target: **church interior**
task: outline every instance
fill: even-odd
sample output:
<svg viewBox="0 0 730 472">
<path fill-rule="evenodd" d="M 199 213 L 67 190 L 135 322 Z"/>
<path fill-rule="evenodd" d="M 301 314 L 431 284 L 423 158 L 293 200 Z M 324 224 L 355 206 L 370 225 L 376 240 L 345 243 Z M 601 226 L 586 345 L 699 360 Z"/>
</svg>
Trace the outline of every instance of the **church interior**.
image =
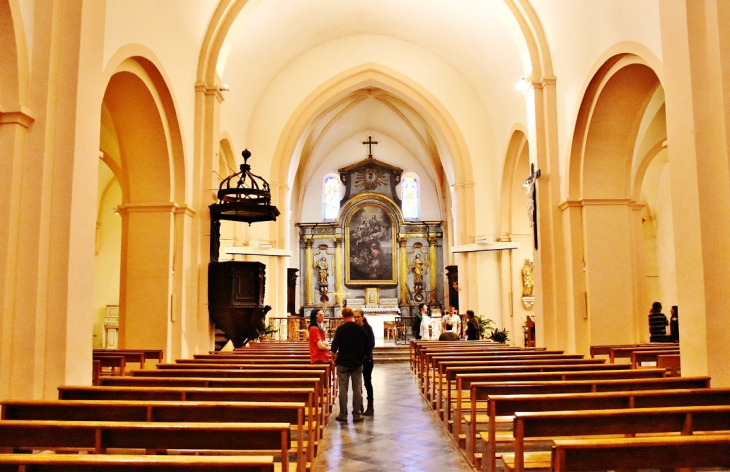
<svg viewBox="0 0 730 472">
<path fill-rule="evenodd" d="M 470 310 L 512 334 L 507 344 L 521 347 L 526 323 L 534 323 L 536 347 L 587 355 L 591 346 L 649 343 L 651 303 L 681 307 L 681 375 L 711 377 L 713 387 L 730 387 L 728 360 L 730 291 L 730 28 L 730 2 L 711 0 L 175 0 L 0 0 L 0 399 L 56 399 L 58 385 L 92 385 L 92 349 L 160 349 L 166 362 L 215 350 L 216 330 L 209 308 L 209 263 L 247 260 L 265 265 L 262 293 L 268 320 L 310 315 L 320 309 L 337 318 L 345 306 L 362 309 L 381 323 L 416 314 L 422 302 L 434 312 Z M 218 201 L 222 181 L 239 171 L 246 149 L 251 173 L 266 182 L 279 217 L 265 221 L 212 223 L 210 206 Z"/>
</svg>

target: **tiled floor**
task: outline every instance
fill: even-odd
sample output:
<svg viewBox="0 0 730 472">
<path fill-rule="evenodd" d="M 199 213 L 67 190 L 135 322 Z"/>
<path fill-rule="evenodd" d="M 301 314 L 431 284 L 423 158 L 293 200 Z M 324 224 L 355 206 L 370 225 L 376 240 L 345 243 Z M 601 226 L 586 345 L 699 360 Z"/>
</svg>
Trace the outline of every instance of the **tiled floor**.
<svg viewBox="0 0 730 472">
<path fill-rule="evenodd" d="M 338 412 L 337 406 L 325 433 L 321 451 L 313 472 L 337 471 L 350 472 L 369 472 L 402 471 L 406 472 L 427 471 L 447 472 L 456 471 L 472 471 L 441 423 L 420 395 L 414 378 L 406 363 L 376 365 L 373 374 L 375 405 L 375 415 L 360 423 L 348 423 L 339 423 L 333 419 Z"/>
</svg>

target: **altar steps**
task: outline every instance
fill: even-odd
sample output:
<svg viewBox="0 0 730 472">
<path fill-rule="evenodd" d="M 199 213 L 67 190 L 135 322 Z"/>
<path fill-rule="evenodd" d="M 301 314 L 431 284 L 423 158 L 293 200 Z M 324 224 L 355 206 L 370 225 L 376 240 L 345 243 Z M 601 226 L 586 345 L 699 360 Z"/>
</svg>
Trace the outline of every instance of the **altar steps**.
<svg viewBox="0 0 730 472">
<path fill-rule="evenodd" d="M 409 348 L 407 345 L 403 346 L 397 346 L 390 344 L 392 345 L 381 346 L 377 346 L 374 348 L 373 355 L 375 364 L 394 363 L 404 363 L 409 362 Z"/>
</svg>

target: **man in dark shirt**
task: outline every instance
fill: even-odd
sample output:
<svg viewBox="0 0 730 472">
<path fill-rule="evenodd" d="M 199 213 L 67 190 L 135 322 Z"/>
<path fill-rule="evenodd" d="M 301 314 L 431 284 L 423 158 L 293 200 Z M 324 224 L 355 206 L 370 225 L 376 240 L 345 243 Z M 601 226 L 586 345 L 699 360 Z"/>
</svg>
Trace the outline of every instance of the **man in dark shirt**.
<svg viewBox="0 0 730 472">
<path fill-rule="evenodd" d="M 668 323 L 666 316 L 662 312 L 662 304 L 659 302 L 654 302 L 649 315 L 650 337 L 650 342 L 667 342 L 670 340 L 666 335 L 666 327 Z"/>
<path fill-rule="evenodd" d="M 367 321 L 362 310 L 356 309 L 354 312 L 354 319 L 355 323 L 363 327 L 368 335 L 367 352 L 363 366 L 363 374 L 366 393 L 367 391 L 367 408 L 363 413 L 364 416 L 372 416 L 374 413 L 374 401 L 372 381 L 372 372 L 374 367 L 373 350 L 375 343 L 374 331 Z"/>
<path fill-rule="evenodd" d="M 363 362 L 367 354 L 368 337 L 363 327 L 355 323 L 353 310 L 347 307 L 342 309 L 342 316 L 344 323 L 337 328 L 330 350 L 336 355 L 336 360 L 339 389 L 339 398 L 340 412 L 336 419 L 342 422 L 346 422 L 348 417 L 347 409 L 350 378 L 353 390 L 353 422 L 360 422 L 365 419 L 360 412 L 362 408 L 362 384 Z"/>
</svg>

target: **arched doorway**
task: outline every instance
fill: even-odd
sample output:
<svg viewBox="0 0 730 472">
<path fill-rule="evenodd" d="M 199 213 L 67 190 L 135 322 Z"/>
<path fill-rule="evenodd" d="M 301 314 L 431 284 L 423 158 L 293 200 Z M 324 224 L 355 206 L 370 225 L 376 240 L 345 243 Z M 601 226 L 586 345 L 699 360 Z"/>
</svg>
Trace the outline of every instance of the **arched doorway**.
<svg viewBox="0 0 730 472">
<path fill-rule="evenodd" d="M 657 193 L 647 183 L 642 192 L 642 180 L 649 163 L 657 154 L 655 150 L 666 138 L 666 129 L 663 120 L 661 85 L 656 73 L 644 60 L 634 54 L 620 54 L 612 57 L 597 71 L 586 91 L 579 113 L 573 140 L 569 176 L 569 199 L 565 208 L 571 212 L 570 222 L 573 300 L 575 305 L 576 346 L 579 352 L 585 352 L 590 344 L 628 343 L 646 340 L 647 286 L 646 260 L 656 260 L 657 256 L 645 243 L 645 231 L 642 221 L 646 203 L 638 201 L 642 194 Z M 661 214 L 666 215 L 668 210 L 662 209 Z"/>
<path fill-rule="evenodd" d="M 512 133 L 504 164 L 500 201 L 501 228 L 499 240 L 519 242 L 519 249 L 501 252 L 502 304 L 502 319 L 507 320 L 504 325 L 511 334 L 510 337 L 515 345 L 522 345 L 523 326 L 529 315 L 534 320 L 537 314 L 534 308 L 534 294 L 531 301 L 527 295 L 523 301 L 523 285 L 522 270 L 528 260 L 530 265 L 534 264 L 534 240 L 532 221 L 527 206 L 528 197 L 523 185 L 531 173 L 529 154 L 529 143 L 524 130 L 517 130 Z M 540 318 L 538 325 L 543 324 Z"/>
<path fill-rule="evenodd" d="M 102 129 L 100 145 L 104 163 L 109 169 L 100 168 L 100 176 L 112 173 L 107 186 L 100 186 L 100 214 L 105 214 L 104 204 L 114 197 L 115 181 L 120 185 L 117 195 L 121 204 L 116 207 L 121 223 L 107 225 L 110 230 L 102 240 L 119 238 L 121 248 L 118 266 L 103 267 L 104 273 L 97 275 L 96 286 L 99 293 L 104 291 L 101 285 L 114 279 L 114 272 L 118 270 L 119 324 L 119 348 L 151 348 L 164 349 L 167 357 L 186 353 L 185 325 L 190 323 L 182 307 L 185 266 L 183 251 L 176 251 L 174 247 L 185 247 L 184 173 L 180 137 L 173 103 L 161 74 L 150 61 L 139 56 L 122 61 L 108 82 L 102 105 Z M 112 296 L 113 290 L 106 288 L 107 296 Z"/>
</svg>

